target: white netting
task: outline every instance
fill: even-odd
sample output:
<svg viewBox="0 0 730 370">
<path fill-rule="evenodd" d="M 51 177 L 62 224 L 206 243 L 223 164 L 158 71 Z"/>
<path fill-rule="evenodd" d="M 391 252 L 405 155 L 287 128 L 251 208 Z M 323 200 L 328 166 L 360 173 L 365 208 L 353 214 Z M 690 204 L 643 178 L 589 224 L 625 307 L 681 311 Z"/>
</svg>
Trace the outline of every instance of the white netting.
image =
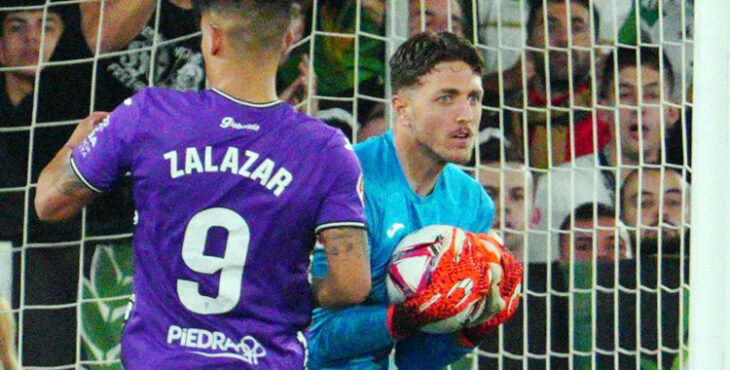
<svg viewBox="0 0 730 370">
<path fill-rule="evenodd" d="M 467 1 L 423 0 L 302 1 L 301 35 L 280 70 L 280 92 L 302 76 L 298 66 L 304 53 L 311 57 L 302 64 L 317 73 L 306 75 L 304 87 L 288 99 L 345 131 L 356 142 L 391 125 L 393 114 L 389 107 L 387 59 L 413 28 L 461 28 L 485 55 L 490 74 L 485 79 L 486 94 L 475 164 L 465 167 L 493 193 L 504 238 L 526 263 L 523 299 L 518 314 L 482 347 L 451 368 L 569 368 L 682 367 L 687 362 L 688 238 L 671 238 L 689 226 L 689 148 L 693 1 L 689 0 L 591 0 L 597 12 L 580 13 L 581 3 L 550 2 L 535 12 L 549 21 L 529 23 L 529 0 Z M 54 227 L 42 224 L 35 218 L 32 203 L 38 173 L 64 141 L 79 118 L 96 109 L 110 109 L 120 102 L 121 92 L 147 85 L 187 88 L 201 87 L 201 60 L 194 47 L 199 35 L 183 27 L 191 19 L 175 5 L 186 1 L 148 0 L 138 5 L 144 25 L 118 49 L 104 43 L 103 25 L 122 31 L 122 18 L 106 18 L 120 2 L 106 2 L 96 10 L 103 24 L 94 37 L 82 13 L 63 13 L 64 33 L 77 32 L 81 39 L 59 41 L 54 58 L 25 68 L 41 72 L 24 81 L 32 81 L 28 121 L 0 125 L 0 135 L 14 150 L 0 158 L 3 171 L 11 158 L 21 164 L 10 180 L 0 183 L 1 203 L 14 205 L 1 210 L 3 229 L 0 246 L 0 293 L 12 299 L 12 311 L 18 327 L 18 349 L 23 367 L 69 368 L 98 365 L 120 367 L 118 338 L 131 285 L 131 247 L 132 208 L 123 189 L 106 201 L 100 198 L 77 219 Z M 635 74 L 612 79 L 613 89 L 602 95 L 603 65 L 612 58 L 614 75 L 625 68 L 616 53 L 620 47 L 634 50 L 634 60 L 643 64 L 640 46 L 666 53 L 672 66 L 674 89 L 665 89 L 666 80 L 658 77 L 658 86 L 631 83 L 630 77 L 655 78 L 650 70 L 634 67 Z M 97 1 L 39 1 L 37 5 L 0 7 L 3 14 L 39 10 L 46 16 L 58 9 L 101 4 Z M 566 61 L 566 86 L 539 92 L 535 81 L 559 81 L 560 68 L 554 68 L 550 53 L 578 53 Z M 661 151 L 634 161 L 626 147 L 637 143 L 640 152 L 656 135 Z M 588 219 L 572 211 L 586 201 L 605 203 L 613 213 L 602 218 L 600 206 L 587 209 Z M 648 189 L 622 197 L 622 178 L 628 175 Z M 622 263 L 598 261 L 602 245 L 614 245 L 610 255 Z M 616 133 L 629 130 L 627 140 L 600 141 Z M 586 81 L 573 74 L 585 56 Z M 640 122 L 660 110 L 658 126 Z M 561 257 L 561 239 L 574 246 Z M 643 213 L 619 212 L 630 203 Z M 21 69 L 7 64 L 0 71 L 8 74 Z M 48 17 L 44 17 L 41 40 L 46 40 Z M 660 77 L 669 67 L 659 58 Z M 657 243 L 639 242 L 657 233 Z M 74 54 L 88 43 L 92 52 Z M 440 19 L 439 9 L 456 16 Z M 576 249 L 587 245 L 588 259 Z M 633 115 L 637 124 L 621 125 Z M 509 145 L 493 144 L 505 137 Z M 41 41 L 40 54 L 50 46 Z"/>
</svg>

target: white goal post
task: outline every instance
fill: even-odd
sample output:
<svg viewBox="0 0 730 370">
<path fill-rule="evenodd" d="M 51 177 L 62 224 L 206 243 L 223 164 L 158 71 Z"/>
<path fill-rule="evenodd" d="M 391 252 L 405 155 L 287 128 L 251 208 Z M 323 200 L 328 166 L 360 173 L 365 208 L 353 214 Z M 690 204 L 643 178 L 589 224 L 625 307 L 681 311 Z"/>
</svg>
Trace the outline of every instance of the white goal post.
<svg viewBox="0 0 730 370">
<path fill-rule="evenodd" d="M 693 153 L 693 173 L 695 179 L 692 188 L 692 203 L 693 225 L 691 239 L 691 282 L 692 290 L 690 304 L 690 350 L 689 363 L 691 369 L 722 369 L 730 367 L 730 268 L 730 233 L 730 199 L 729 195 L 730 185 L 730 91 L 730 46 L 728 42 L 730 9 L 725 2 L 716 0 L 703 0 L 696 3 L 695 70 L 694 102 Z"/>
</svg>

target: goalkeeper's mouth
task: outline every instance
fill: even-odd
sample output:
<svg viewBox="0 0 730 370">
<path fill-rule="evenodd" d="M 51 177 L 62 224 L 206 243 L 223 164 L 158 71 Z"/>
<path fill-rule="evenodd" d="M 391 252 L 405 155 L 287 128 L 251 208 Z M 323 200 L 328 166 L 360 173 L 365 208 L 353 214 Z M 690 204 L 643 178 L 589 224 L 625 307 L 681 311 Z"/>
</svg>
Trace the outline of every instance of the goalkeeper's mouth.
<svg viewBox="0 0 730 370">
<path fill-rule="evenodd" d="M 456 146 L 461 148 L 470 147 L 473 141 L 474 136 L 471 130 L 465 129 L 460 129 L 452 132 L 449 137 L 452 141 L 456 143 Z"/>
</svg>

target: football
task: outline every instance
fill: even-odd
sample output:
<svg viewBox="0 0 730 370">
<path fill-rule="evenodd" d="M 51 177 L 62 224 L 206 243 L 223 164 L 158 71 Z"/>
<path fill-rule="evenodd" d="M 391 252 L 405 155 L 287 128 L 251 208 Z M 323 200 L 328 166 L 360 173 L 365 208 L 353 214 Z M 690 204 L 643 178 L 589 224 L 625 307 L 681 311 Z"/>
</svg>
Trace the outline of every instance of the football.
<svg viewBox="0 0 730 370">
<path fill-rule="evenodd" d="M 450 248 L 469 242 L 466 234 L 458 228 L 445 225 L 431 225 L 416 231 L 403 238 L 395 248 L 390 260 L 386 281 L 386 288 L 390 301 L 395 304 L 403 302 L 408 297 L 425 288 L 429 284 L 431 273 L 438 264 L 439 258 Z M 420 330 L 430 333 L 439 334 L 455 332 L 465 325 L 472 313 L 483 308 L 484 302 L 480 299 L 467 306 L 460 312 L 452 317 L 423 326 Z"/>
</svg>

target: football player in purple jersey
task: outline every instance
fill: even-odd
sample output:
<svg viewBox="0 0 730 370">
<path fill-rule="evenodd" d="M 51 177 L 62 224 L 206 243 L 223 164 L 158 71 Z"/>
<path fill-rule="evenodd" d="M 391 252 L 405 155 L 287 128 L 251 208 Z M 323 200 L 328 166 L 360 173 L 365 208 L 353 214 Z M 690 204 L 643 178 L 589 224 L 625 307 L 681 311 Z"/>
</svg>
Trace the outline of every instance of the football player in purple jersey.
<svg viewBox="0 0 730 370">
<path fill-rule="evenodd" d="M 276 98 L 275 75 L 280 57 L 292 40 L 288 30 L 292 1 L 274 0 L 202 0 L 193 2 L 201 17 L 202 48 L 210 89 L 189 93 L 148 87 L 127 99 L 110 114 L 96 112 L 80 123 L 66 145 L 44 169 L 38 181 L 35 208 L 41 220 L 53 221 L 74 216 L 99 193 L 111 189 L 119 177 L 131 174 L 137 217 L 135 236 L 134 302 L 122 335 L 122 361 L 126 369 L 169 368 L 252 368 L 289 369 L 304 368 L 306 345 L 301 331 L 309 325 L 311 309 L 316 306 L 335 308 L 359 304 L 368 294 L 371 283 L 363 206 L 361 168 L 351 146 L 341 132 L 299 112 Z M 324 246 L 330 274 L 308 282 L 309 256 L 317 238 Z"/>
</svg>

